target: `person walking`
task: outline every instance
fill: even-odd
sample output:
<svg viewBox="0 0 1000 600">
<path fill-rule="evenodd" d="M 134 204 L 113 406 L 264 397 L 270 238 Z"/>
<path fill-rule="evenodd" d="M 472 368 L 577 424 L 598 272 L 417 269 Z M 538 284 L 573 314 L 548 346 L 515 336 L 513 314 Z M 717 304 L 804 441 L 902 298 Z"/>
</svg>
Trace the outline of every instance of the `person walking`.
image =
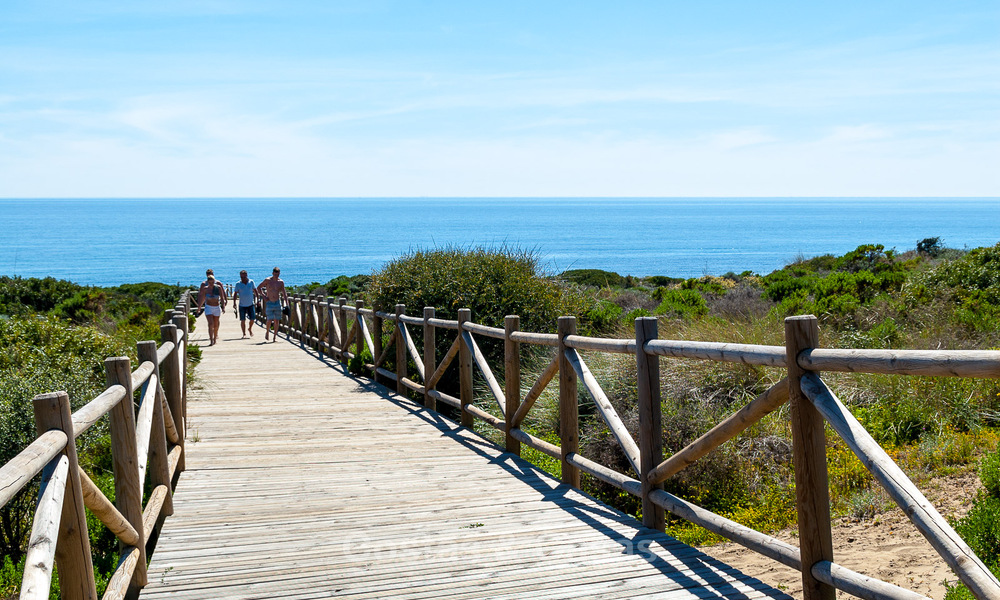
<svg viewBox="0 0 1000 600">
<path fill-rule="evenodd" d="M 199 291 L 199 297 L 204 293 L 207 287 L 209 278 L 214 278 L 214 270 L 210 268 L 206 270 L 206 280 L 201 283 Z M 221 287 L 222 293 L 222 299 L 224 302 L 228 302 L 228 297 L 226 293 L 225 286 L 221 281 L 216 280 L 216 283 Z"/>
<path fill-rule="evenodd" d="M 242 332 L 242 338 L 246 339 L 248 332 L 251 339 L 253 336 L 253 328 L 255 316 L 255 303 L 258 297 L 258 290 L 254 282 L 248 278 L 247 270 L 240 270 L 240 281 L 234 286 L 233 293 L 234 302 L 238 302 L 238 317 L 240 321 Z M 249 326 L 246 324 L 249 318 Z"/>
<path fill-rule="evenodd" d="M 215 345 L 218 338 L 218 332 L 221 315 L 225 312 L 226 297 L 224 286 L 215 280 L 214 276 L 210 274 L 207 278 L 205 283 L 200 290 L 197 303 L 199 311 L 203 309 L 207 320 L 210 346 Z"/>
<path fill-rule="evenodd" d="M 280 270 L 278 267 L 274 267 L 271 278 L 265 279 L 260 286 L 265 288 L 265 317 L 267 321 L 265 327 L 265 343 L 271 331 L 271 326 L 273 323 L 273 333 L 272 342 L 276 341 L 279 328 L 279 323 L 282 316 L 282 307 L 281 298 L 284 298 L 284 305 L 288 306 L 288 298 L 284 282 L 279 278 Z"/>
</svg>

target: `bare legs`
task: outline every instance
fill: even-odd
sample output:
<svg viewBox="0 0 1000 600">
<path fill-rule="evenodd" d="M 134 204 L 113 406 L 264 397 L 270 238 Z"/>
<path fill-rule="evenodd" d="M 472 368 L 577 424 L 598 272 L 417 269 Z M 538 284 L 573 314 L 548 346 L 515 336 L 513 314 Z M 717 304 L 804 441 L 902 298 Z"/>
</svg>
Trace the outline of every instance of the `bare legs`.
<svg viewBox="0 0 1000 600">
<path fill-rule="evenodd" d="M 210 345 L 214 345 L 217 341 L 220 318 L 219 316 L 210 315 L 206 315 L 207 320 Z"/>
</svg>

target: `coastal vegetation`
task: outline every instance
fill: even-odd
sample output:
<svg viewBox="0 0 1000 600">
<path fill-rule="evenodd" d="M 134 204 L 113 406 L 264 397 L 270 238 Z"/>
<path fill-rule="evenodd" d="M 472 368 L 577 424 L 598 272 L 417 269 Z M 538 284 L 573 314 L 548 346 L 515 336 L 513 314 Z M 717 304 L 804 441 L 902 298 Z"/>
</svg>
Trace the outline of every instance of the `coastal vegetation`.
<svg viewBox="0 0 1000 600">
<path fill-rule="evenodd" d="M 522 330 L 553 333 L 558 315 L 577 315 L 580 334 L 632 339 L 636 316 L 658 316 L 659 338 L 783 345 L 783 318 L 811 312 L 820 319 L 821 346 L 847 348 L 993 349 L 1000 345 L 1000 245 L 969 250 L 949 249 L 937 238 L 927 238 L 903 253 L 877 244 L 864 244 L 843 255 L 803 258 L 769 274 L 745 272 L 683 279 L 665 275 L 642 277 L 590 269 L 547 275 L 535 253 L 516 248 L 441 248 L 411 251 L 369 275 L 339 276 L 295 291 L 350 297 L 390 313 L 398 302 L 413 316 L 432 305 L 438 318 L 455 319 L 459 308 L 471 308 L 474 322 L 502 328 L 505 314 L 518 314 Z M 86 287 L 59 280 L 0 277 L 0 460 L 5 462 L 35 437 L 30 400 L 36 393 L 66 389 L 75 409 L 104 389 L 103 358 L 113 355 L 135 356 L 135 340 L 158 339 L 162 310 L 173 305 L 182 288 L 150 283 L 104 288 Z M 973 508 L 955 526 L 992 569 L 1000 567 L 1000 381 L 847 374 L 824 374 L 824 378 L 863 425 L 917 483 L 978 471 L 983 487 Z M 666 482 L 667 490 L 757 530 L 775 531 L 795 522 L 790 433 L 786 406 Z M 661 386 L 664 453 L 679 450 L 785 376 L 780 370 L 737 364 L 662 359 Z M 834 515 L 848 519 L 875 519 L 892 505 L 857 458 L 835 435 L 828 435 L 827 455 Z M 585 360 L 634 437 L 639 429 L 633 356 L 586 352 Z M 0 595 L 17 588 L 35 490 L 28 490 L 0 512 Z M 581 453 L 623 473 L 631 467 L 585 392 L 580 397 Z M 113 498 L 107 430 L 96 427 L 79 440 L 81 461 L 104 493 Z M 558 397 L 550 388 L 535 405 L 521 428 L 538 437 L 558 444 Z M 116 559 L 115 538 L 95 519 L 89 526 L 100 588 Z M 634 497 L 585 475 L 584 490 L 641 518 L 641 505 Z M 551 359 L 550 348 L 523 345 L 523 385 L 530 386 Z M 688 543 L 712 543 L 719 538 L 682 520 L 669 520 L 668 533 Z M 499 377 L 503 372 L 502 344 L 483 338 L 480 346 Z M 560 462 L 525 447 L 523 456 L 558 477 Z M 457 391 L 457 373 L 452 366 L 438 386 L 443 392 Z M 488 390 L 476 388 L 477 403 L 483 410 L 494 410 Z M 960 585 L 949 590 L 949 598 L 965 598 Z M 493 428 L 481 427 L 480 432 L 499 441 Z M 450 341 L 439 335 L 439 357 Z M 420 347 L 420 328 L 410 330 Z"/>
<path fill-rule="evenodd" d="M 0 464 L 5 464 L 36 437 L 31 398 L 41 393 L 63 390 L 68 393 L 74 411 L 105 390 L 104 359 L 110 356 L 127 356 L 136 361 L 136 341 L 161 338 L 159 329 L 165 310 L 174 306 L 183 288 L 156 283 L 129 284 L 110 288 L 84 287 L 63 280 L 0 277 Z M 0 511 L 0 597 L 15 595 L 20 586 L 24 557 L 38 486 L 28 486 Z M 76 440 L 80 464 L 109 499 L 115 499 L 107 420 L 102 420 Z M 88 513 L 88 524 L 98 590 L 102 591 L 118 562 L 118 541 L 99 520 Z M 58 597 L 58 580 L 54 578 L 52 597 Z"/>
<path fill-rule="evenodd" d="M 413 315 L 424 306 L 436 306 L 439 316 L 454 318 L 458 307 L 471 307 L 474 321 L 502 328 L 505 314 L 521 314 L 523 330 L 554 332 L 556 315 L 577 315 L 581 333 L 631 339 L 636 316 L 657 315 L 660 338 L 783 345 L 783 318 L 797 314 L 815 314 L 820 320 L 822 347 L 856 348 L 989 349 L 1000 345 L 1000 245 L 965 251 L 946 248 L 937 237 L 918 241 L 916 249 L 901 252 L 876 244 L 864 244 L 841 256 L 828 255 L 798 260 L 768 275 L 748 272 L 694 278 L 638 277 L 591 269 L 570 271 L 556 276 L 541 273 L 536 255 L 513 248 L 420 250 L 399 258 L 375 273 L 358 296 L 386 311 L 398 301 Z M 825 378 L 864 426 L 917 483 L 972 472 L 980 457 L 996 451 L 1000 437 L 1000 381 L 849 374 L 826 374 Z M 666 482 L 667 490 L 757 530 L 773 531 L 795 523 L 790 433 L 786 409 L 773 414 Z M 682 448 L 784 376 L 780 370 L 736 364 L 666 360 L 661 362 L 663 445 L 667 455 Z M 871 519 L 892 508 L 890 502 L 858 459 L 835 435 L 829 435 L 827 453 L 834 514 L 847 519 Z M 585 359 L 634 437 L 638 423 L 633 357 L 590 353 Z M 586 396 L 580 396 L 582 454 L 625 473 L 630 470 L 626 457 Z M 546 391 L 522 427 L 542 439 L 558 442 L 558 402 L 555 392 Z M 585 490 L 619 508 L 641 517 L 639 500 L 609 485 L 585 476 Z M 688 543 L 711 543 L 719 538 L 698 527 L 676 519 L 668 523 L 668 532 Z M 527 370 L 539 371 L 549 362 L 544 349 L 522 347 Z M 526 448 L 525 457 L 558 476 L 559 462 Z M 480 409 L 493 410 L 488 390 L 479 389 Z M 970 518 L 999 506 L 982 499 Z M 988 529 L 985 550 L 998 543 L 996 528 Z M 495 346 L 490 361 L 502 374 L 502 356 Z M 483 426 L 480 432 L 499 440 L 494 429 Z M 521 378 L 528 386 L 536 378 L 526 372 Z"/>
</svg>

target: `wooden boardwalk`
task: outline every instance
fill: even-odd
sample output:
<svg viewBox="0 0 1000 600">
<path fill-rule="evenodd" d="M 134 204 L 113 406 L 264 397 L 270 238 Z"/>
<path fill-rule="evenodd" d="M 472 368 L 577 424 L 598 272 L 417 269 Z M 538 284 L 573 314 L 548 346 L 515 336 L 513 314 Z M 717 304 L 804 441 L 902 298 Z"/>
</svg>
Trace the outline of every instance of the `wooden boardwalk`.
<svg viewBox="0 0 1000 600">
<path fill-rule="evenodd" d="M 189 391 L 187 465 L 178 482 L 173 515 L 166 520 L 151 561 L 143 598 L 499 598 L 785 598 L 789 597 L 564 485 L 524 461 L 410 401 L 346 374 L 340 365 L 288 341 L 262 345 L 262 330 L 253 339 L 241 340 L 238 324 L 229 312 L 223 316 L 219 345 L 205 349 L 196 386 Z M 193 342 L 206 345 L 205 322 L 200 318 Z"/>
</svg>

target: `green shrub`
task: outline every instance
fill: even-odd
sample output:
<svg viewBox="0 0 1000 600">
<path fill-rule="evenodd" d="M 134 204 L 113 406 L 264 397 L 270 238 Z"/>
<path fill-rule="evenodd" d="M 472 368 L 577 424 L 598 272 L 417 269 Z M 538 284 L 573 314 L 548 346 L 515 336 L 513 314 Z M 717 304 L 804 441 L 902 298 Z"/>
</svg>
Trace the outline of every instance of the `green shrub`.
<svg viewBox="0 0 1000 600">
<path fill-rule="evenodd" d="M 626 287 L 626 278 L 614 272 L 607 271 L 596 269 L 578 269 L 565 271 L 559 275 L 561 279 L 580 285 L 602 288 L 613 287 Z"/>
<path fill-rule="evenodd" d="M 502 328 L 506 314 L 520 315 L 522 329 L 530 331 L 554 331 L 558 316 L 566 313 L 563 292 L 555 283 L 541 276 L 537 256 L 532 252 L 508 247 L 463 249 L 453 247 L 448 248 L 415 251 L 389 262 L 379 271 L 373 274 L 366 292 L 371 302 L 381 310 L 391 310 L 396 303 L 406 304 L 409 314 L 419 314 L 425 306 L 435 306 L 437 318 L 456 319 L 458 308 L 470 308 L 475 322 Z"/>
<path fill-rule="evenodd" d="M 51 311 L 54 317 L 66 319 L 76 324 L 81 324 L 94 322 L 98 315 L 102 312 L 106 297 L 104 293 L 98 290 L 81 290 L 60 303 Z"/>
<path fill-rule="evenodd" d="M 979 477 L 987 493 L 993 497 L 1000 498 L 1000 449 L 983 457 L 979 464 Z"/>
<path fill-rule="evenodd" d="M 623 313 L 623 309 L 618 305 L 606 300 L 599 300 L 595 306 L 586 314 L 586 317 L 594 329 L 598 332 L 607 332 L 612 330 L 621 323 Z"/>
<path fill-rule="evenodd" d="M 698 278 L 691 278 L 684 281 L 680 284 L 679 288 L 696 290 L 707 294 L 711 294 L 719 296 L 723 295 L 734 286 L 733 280 L 708 276 Z"/>
<path fill-rule="evenodd" d="M 1000 497 L 990 496 L 980 496 L 968 513 L 955 524 L 955 530 L 977 555 L 987 566 L 994 567 L 1000 562 Z"/>
<path fill-rule="evenodd" d="M 917 242 L 916 249 L 918 253 L 927 255 L 934 258 L 940 255 L 943 249 L 943 240 L 939 237 L 933 237 L 929 238 L 925 238 L 922 240 Z"/>
<path fill-rule="evenodd" d="M 0 314 L 13 315 L 23 315 L 35 312 L 47 312 L 79 291 L 83 290 L 83 287 L 68 281 L 51 278 L 42 279 L 0 276 Z"/>
<path fill-rule="evenodd" d="M 467 249 L 453 247 L 414 251 L 390 262 L 372 276 L 366 291 L 369 300 L 378 310 L 391 311 L 396 303 L 406 304 L 408 314 L 420 314 L 425 306 L 435 307 L 437 319 L 456 319 L 459 308 L 470 308 L 474 322 L 503 329 L 505 315 L 519 315 L 522 331 L 551 332 L 555 330 L 558 316 L 572 314 L 585 315 L 582 301 L 566 292 L 550 279 L 541 275 L 537 257 L 533 252 L 504 246 L 495 248 L 480 247 Z M 503 364 L 503 343 L 496 340 L 479 338 L 478 343 L 491 364 Z M 454 391 L 457 380 L 457 369 L 451 368 L 441 380 L 441 388 Z M 450 335 L 438 334 L 438 357 L 444 354 L 454 338 Z M 420 331 L 412 330 L 416 343 L 420 347 Z M 394 358 L 390 357 L 385 368 L 391 368 Z"/>
<path fill-rule="evenodd" d="M 667 287 L 681 283 L 685 279 L 665 276 L 650 276 L 645 278 L 644 277 L 644 282 L 648 285 L 655 287 Z"/>
<path fill-rule="evenodd" d="M 709 310 L 707 303 L 699 292 L 689 289 L 676 289 L 658 288 L 654 296 L 662 302 L 655 310 L 655 314 L 685 317 L 693 317 L 707 315 Z"/>
</svg>

